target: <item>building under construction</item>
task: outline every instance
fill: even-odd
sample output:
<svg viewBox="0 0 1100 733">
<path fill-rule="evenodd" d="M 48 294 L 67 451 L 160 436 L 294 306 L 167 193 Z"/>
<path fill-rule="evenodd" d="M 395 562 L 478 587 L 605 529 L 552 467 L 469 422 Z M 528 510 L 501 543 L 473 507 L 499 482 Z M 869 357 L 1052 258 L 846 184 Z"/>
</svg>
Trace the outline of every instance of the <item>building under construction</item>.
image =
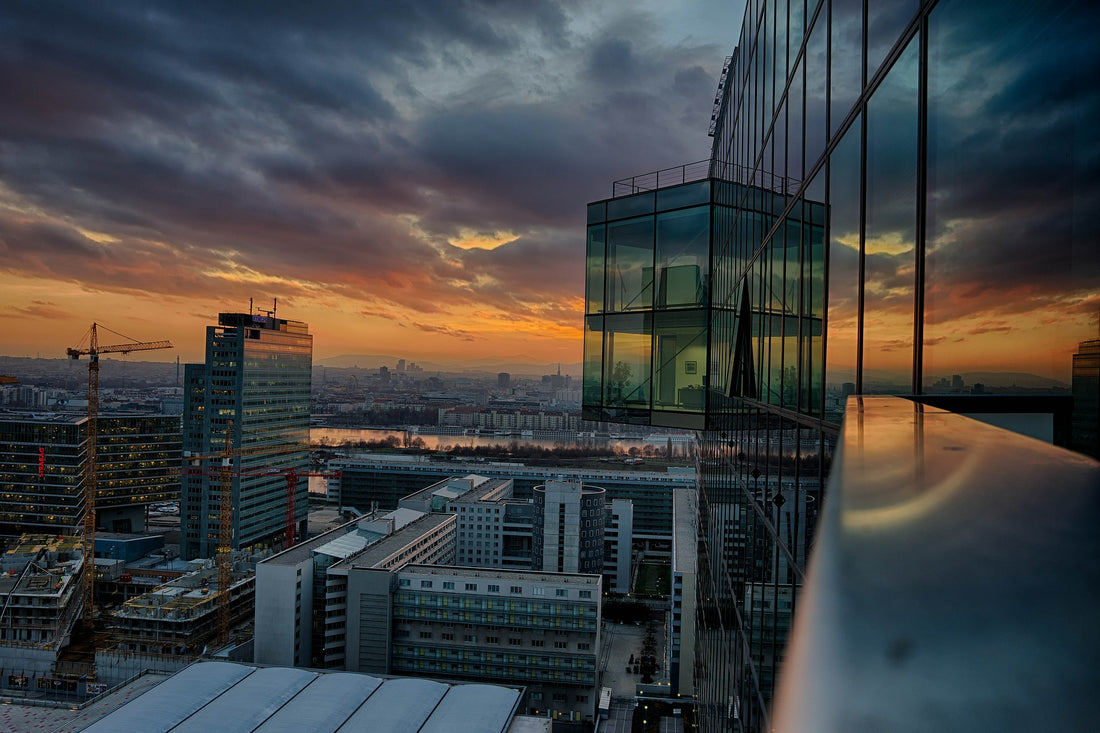
<svg viewBox="0 0 1100 733">
<path fill-rule="evenodd" d="M 22 535 L 0 558 L 0 662 L 1 667 L 43 673 L 51 671 L 61 649 L 69 643 L 74 626 L 80 615 L 82 605 L 81 584 L 85 568 L 81 538 L 61 535 Z"/>
<path fill-rule="evenodd" d="M 213 565 L 167 582 L 148 592 L 127 601 L 110 613 L 108 623 L 114 651 L 193 656 L 201 655 L 217 636 L 219 593 L 217 569 Z M 231 627 L 251 620 L 254 608 L 255 590 L 254 570 L 240 562 L 231 574 L 229 613 Z"/>
</svg>

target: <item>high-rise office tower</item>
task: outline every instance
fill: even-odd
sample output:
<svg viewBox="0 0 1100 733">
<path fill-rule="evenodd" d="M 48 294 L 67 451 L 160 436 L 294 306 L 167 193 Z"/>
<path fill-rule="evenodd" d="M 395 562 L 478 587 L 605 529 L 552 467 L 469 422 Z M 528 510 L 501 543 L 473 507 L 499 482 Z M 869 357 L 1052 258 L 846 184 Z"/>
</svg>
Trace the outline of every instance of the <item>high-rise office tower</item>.
<svg viewBox="0 0 1100 733">
<path fill-rule="evenodd" d="M 181 553 L 185 558 L 214 557 L 218 541 L 221 486 L 218 474 L 227 442 L 226 431 L 231 428 L 233 548 L 263 543 L 281 546 L 288 520 L 295 524 L 297 537 L 304 537 L 308 499 L 306 479 L 301 479 L 295 487 L 294 517 L 288 517 L 288 470 L 307 471 L 309 464 L 309 420 L 312 356 L 312 338 L 305 323 L 262 315 L 220 313 L 217 326 L 207 326 L 206 363 L 185 365 L 184 456 L 204 456 L 197 467 L 185 469 L 181 479 Z"/>
<path fill-rule="evenodd" d="M 616 182 L 611 199 L 589 203 L 583 397 L 586 419 L 699 429 L 702 445 L 698 532 L 697 616 L 694 691 L 702 731 L 768 730 L 768 706 L 799 595 L 848 394 L 899 394 L 923 399 L 954 385 L 982 384 L 982 399 L 1007 400 L 1026 383 L 1029 393 L 1067 393 L 1072 352 L 1093 335 L 1100 288 L 1100 240 L 1088 222 L 1100 205 L 1100 180 L 1093 168 L 1100 142 L 1097 131 L 1100 6 L 1089 2 L 859 0 L 748 2 L 740 38 L 723 72 L 711 126 L 713 156 L 707 163 Z"/>
</svg>

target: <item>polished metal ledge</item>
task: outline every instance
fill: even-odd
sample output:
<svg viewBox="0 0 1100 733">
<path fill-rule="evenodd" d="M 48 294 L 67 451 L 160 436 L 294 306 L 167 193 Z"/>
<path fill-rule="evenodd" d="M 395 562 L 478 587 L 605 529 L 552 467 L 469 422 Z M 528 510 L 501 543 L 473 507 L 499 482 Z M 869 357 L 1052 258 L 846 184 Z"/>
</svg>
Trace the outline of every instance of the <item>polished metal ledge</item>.
<svg viewBox="0 0 1100 733">
<path fill-rule="evenodd" d="M 983 731 L 1100 731 L 1100 463 L 1080 455 L 958 415 L 900 398 L 851 397 L 848 404 L 806 585 L 800 601 L 773 715 L 774 731 Z"/>
</svg>

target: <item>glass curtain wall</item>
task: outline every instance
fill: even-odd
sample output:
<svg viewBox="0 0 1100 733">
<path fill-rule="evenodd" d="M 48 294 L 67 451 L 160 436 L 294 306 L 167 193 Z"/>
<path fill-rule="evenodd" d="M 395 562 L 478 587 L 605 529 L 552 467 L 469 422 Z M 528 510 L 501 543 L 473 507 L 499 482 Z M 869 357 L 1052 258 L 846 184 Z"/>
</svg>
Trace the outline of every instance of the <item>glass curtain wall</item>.
<svg viewBox="0 0 1100 733">
<path fill-rule="evenodd" d="M 1094 3 L 972 0 L 749 0 L 730 71 L 724 78 L 712 152 L 717 200 L 726 206 L 713 218 L 708 371 L 700 510 L 696 693 L 702 731 L 767 730 L 769 706 L 799 592 L 846 399 L 850 394 L 1069 393 L 1073 355 L 1095 340 L 1100 318 L 1100 239 L 1091 221 L 1100 207 L 1100 138 L 1097 133 L 1100 6 Z M 647 397 L 655 408 L 670 394 L 655 382 Z M 651 357 L 661 365 L 665 348 L 655 339 Z M 691 273 L 683 272 L 683 290 L 691 291 Z"/>
</svg>

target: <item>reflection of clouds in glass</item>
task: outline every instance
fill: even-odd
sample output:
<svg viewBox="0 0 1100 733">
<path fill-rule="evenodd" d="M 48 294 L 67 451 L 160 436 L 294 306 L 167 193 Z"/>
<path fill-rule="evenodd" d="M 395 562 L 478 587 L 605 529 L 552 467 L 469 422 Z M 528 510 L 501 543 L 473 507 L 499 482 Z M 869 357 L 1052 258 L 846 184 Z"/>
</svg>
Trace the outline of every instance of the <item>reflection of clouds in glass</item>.
<svg viewBox="0 0 1100 733">
<path fill-rule="evenodd" d="M 1100 244 L 1090 220 L 1100 205 L 1100 143 L 1094 122 L 1100 115 L 1100 90 L 1094 81 L 1100 58 L 1093 36 L 1100 21 L 1100 7 L 1080 1 L 1053 13 L 1026 4 L 976 3 L 951 0 L 941 3 L 931 15 L 929 46 L 929 167 L 926 310 L 926 333 L 940 350 L 932 349 L 931 360 L 951 359 L 952 350 L 939 338 L 961 335 L 1009 341 L 1026 333 L 1037 347 L 1009 358 L 1013 364 L 1045 358 L 1057 360 L 1073 343 L 1094 333 L 1096 314 L 1078 306 L 1100 298 Z M 1068 373 L 1068 360 L 1058 368 Z"/>
</svg>

